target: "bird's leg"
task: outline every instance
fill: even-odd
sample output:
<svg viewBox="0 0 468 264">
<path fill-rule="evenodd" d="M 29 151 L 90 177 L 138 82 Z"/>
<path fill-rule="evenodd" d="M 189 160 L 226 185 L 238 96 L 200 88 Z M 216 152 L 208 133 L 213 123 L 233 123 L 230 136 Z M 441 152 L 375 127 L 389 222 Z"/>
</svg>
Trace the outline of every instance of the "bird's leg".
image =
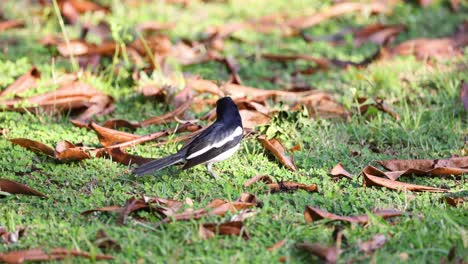
<svg viewBox="0 0 468 264">
<path fill-rule="evenodd" d="M 212 167 L 213 163 L 207 163 L 206 165 L 207 169 L 210 174 L 215 180 L 219 180 L 219 178 L 217 174 L 212 170 Z"/>
</svg>

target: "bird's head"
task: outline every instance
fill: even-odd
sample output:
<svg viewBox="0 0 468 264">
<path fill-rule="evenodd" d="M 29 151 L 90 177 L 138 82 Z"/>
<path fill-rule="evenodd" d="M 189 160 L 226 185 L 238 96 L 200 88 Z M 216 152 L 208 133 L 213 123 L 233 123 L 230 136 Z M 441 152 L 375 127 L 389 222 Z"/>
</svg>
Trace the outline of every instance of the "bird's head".
<svg viewBox="0 0 468 264">
<path fill-rule="evenodd" d="M 241 123 L 241 118 L 237 107 L 231 97 L 221 97 L 217 102 L 216 107 L 217 119 L 220 120 L 228 120 L 237 121 Z"/>
</svg>

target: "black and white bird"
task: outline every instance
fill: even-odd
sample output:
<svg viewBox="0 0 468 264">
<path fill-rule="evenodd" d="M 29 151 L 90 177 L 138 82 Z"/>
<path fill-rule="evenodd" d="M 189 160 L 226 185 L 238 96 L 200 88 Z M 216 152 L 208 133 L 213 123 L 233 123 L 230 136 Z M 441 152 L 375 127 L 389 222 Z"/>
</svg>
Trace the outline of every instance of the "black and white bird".
<svg viewBox="0 0 468 264">
<path fill-rule="evenodd" d="M 213 163 L 225 160 L 233 155 L 239 149 L 241 140 L 243 135 L 243 129 L 241 117 L 237 107 L 233 100 L 229 97 L 224 97 L 217 100 L 216 107 L 217 118 L 215 122 L 185 145 L 175 154 L 143 164 L 132 172 L 139 176 L 148 174 L 176 164 L 184 164 L 183 169 L 187 169 L 200 164 L 206 164 L 209 172 L 216 180 L 217 176 L 212 170 Z"/>
</svg>

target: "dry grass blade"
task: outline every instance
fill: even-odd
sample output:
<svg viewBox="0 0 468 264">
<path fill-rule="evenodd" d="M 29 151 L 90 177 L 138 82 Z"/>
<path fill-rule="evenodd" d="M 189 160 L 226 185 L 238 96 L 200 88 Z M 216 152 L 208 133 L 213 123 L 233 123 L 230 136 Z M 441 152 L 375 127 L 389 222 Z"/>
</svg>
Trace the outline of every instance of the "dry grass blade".
<svg viewBox="0 0 468 264">
<path fill-rule="evenodd" d="M 8 179 L 0 179 L 0 191 L 12 194 L 18 194 L 36 196 L 43 197 L 47 197 L 46 195 L 27 186 Z"/>
<path fill-rule="evenodd" d="M 363 185 L 368 187 L 372 186 L 385 187 L 389 189 L 398 190 L 420 191 L 437 192 L 448 192 L 449 190 L 447 189 L 411 184 L 387 179 L 375 176 L 373 175 L 386 175 L 376 168 L 372 166 L 367 166 L 362 172 L 364 180 Z"/>
<path fill-rule="evenodd" d="M 285 245 L 286 241 L 286 239 L 282 239 L 271 246 L 267 248 L 267 251 L 274 251 L 278 249 L 279 249 Z"/>
<path fill-rule="evenodd" d="M 310 206 L 306 206 L 304 213 L 305 221 L 309 223 L 323 219 L 342 221 L 354 223 L 364 224 L 368 223 L 369 219 L 369 215 L 349 216 L 341 216 Z M 377 210 L 371 213 L 375 215 L 384 218 L 384 219 L 392 217 L 399 216 L 403 214 L 401 211 L 395 210 Z"/>
</svg>

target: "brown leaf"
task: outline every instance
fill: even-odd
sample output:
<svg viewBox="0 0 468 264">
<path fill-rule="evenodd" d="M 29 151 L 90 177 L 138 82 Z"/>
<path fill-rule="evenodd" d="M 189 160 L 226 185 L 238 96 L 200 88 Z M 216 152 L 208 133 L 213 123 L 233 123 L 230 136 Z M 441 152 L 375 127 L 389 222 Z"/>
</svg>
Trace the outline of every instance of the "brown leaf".
<svg viewBox="0 0 468 264">
<path fill-rule="evenodd" d="M 19 194 L 35 196 L 43 197 L 47 197 L 46 195 L 31 188 L 27 186 L 8 179 L 0 179 L 0 191 L 12 194 Z"/>
<path fill-rule="evenodd" d="M 90 56 L 97 55 L 109 57 L 113 56 L 115 54 L 117 46 L 114 42 L 104 42 L 98 45 L 94 44 L 88 43 L 82 40 L 72 40 L 68 42 L 62 41 L 64 42 L 55 43 L 57 49 L 61 56 L 65 57 L 76 56 Z"/>
<path fill-rule="evenodd" d="M 316 184 L 307 185 L 299 183 L 287 181 L 283 181 L 285 182 L 272 183 L 268 184 L 269 190 L 271 193 L 282 192 L 289 192 L 294 191 L 300 189 L 305 190 L 311 192 L 316 192 L 318 191 L 317 186 Z"/>
<path fill-rule="evenodd" d="M 391 49 L 390 52 L 393 55 L 401 55 L 399 56 L 411 55 L 415 56 L 418 60 L 425 60 L 429 58 L 434 58 L 438 59 L 443 58 L 447 58 L 461 56 L 462 52 L 459 47 L 464 45 L 459 43 L 455 39 L 449 38 L 436 38 L 432 39 L 424 38 L 419 38 L 406 41 Z"/>
<path fill-rule="evenodd" d="M 221 60 L 225 65 L 227 69 L 230 74 L 230 78 L 229 82 L 232 83 L 241 85 L 242 83 L 242 81 L 238 73 L 240 67 L 237 61 L 232 57 L 228 56 L 229 57 L 226 57 Z"/>
<path fill-rule="evenodd" d="M 256 175 L 244 183 L 244 187 L 247 187 L 255 183 L 260 181 L 267 184 L 273 183 L 273 178 L 267 175 Z"/>
<path fill-rule="evenodd" d="M 385 235 L 381 234 L 378 234 L 374 236 L 369 240 L 361 243 L 358 243 L 360 250 L 367 254 L 368 254 L 382 247 L 387 241 L 387 239 Z"/>
<path fill-rule="evenodd" d="M 379 2 L 368 3 L 350 2 L 344 2 L 333 5 L 324 10 L 312 15 L 306 16 L 301 16 L 290 20 L 285 23 L 295 31 L 298 31 L 315 25 L 331 18 L 341 16 L 347 13 L 356 12 L 360 12 L 364 11 L 376 13 L 386 13 L 390 11 L 388 6 L 386 4 Z"/>
<path fill-rule="evenodd" d="M 309 93 L 309 95 L 298 98 L 297 102 L 293 108 L 295 110 L 299 110 L 303 104 L 307 108 L 309 115 L 314 116 L 318 116 L 322 118 L 345 118 L 349 116 L 348 111 L 340 104 L 335 101 L 328 93 L 320 91 L 314 91 Z"/>
<path fill-rule="evenodd" d="M 447 159 L 425 160 L 383 160 L 378 162 L 384 167 L 392 172 L 383 172 L 384 176 L 392 180 L 395 180 L 404 175 L 425 175 L 448 176 L 452 175 L 459 176 L 464 174 L 468 174 L 468 157 L 455 157 Z M 381 176 L 382 174 L 378 172 L 377 176 Z"/>
<path fill-rule="evenodd" d="M 71 143 L 67 141 L 62 141 L 58 142 L 55 150 L 48 146 L 40 142 L 28 139 L 22 138 L 9 139 L 14 144 L 18 145 L 37 153 L 41 153 L 61 161 L 70 161 L 81 160 L 90 158 L 89 154 L 84 148 L 78 147 Z"/>
<path fill-rule="evenodd" d="M 41 108 L 48 112 L 57 112 L 74 110 L 86 108 L 87 109 L 82 115 L 77 118 L 79 121 L 84 122 L 94 115 L 99 115 L 106 114 L 113 109 L 113 100 L 110 96 L 106 95 L 92 87 L 91 85 L 80 81 L 75 82 L 66 83 L 56 90 L 46 93 L 23 99 L 15 99 L 3 101 L 0 101 L 0 105 L 4 106 L 9 110 L 22 111 L 27 110 L 32 111 L 38 108 Z M 15 107 L 19 103 L 30 104 L 35 105 L 28 107 Z"/>
<path fill-rule="evenodd" d="M 33 261 L 43 261 L 60 260 L 69 259 L 73 257 L 82 257 L 90 259 L 103 260 L 110 260 L 115 259 L 111 256 L 105 255 L 91 255 L 90 253 L 84 252 L 77 250 L 73 250 L 61 248 L 55 248 L 48 251 L 45 251 L 39 248 L 34 248 L 36 249 L 31 249 L 14 251 L 6 253 L 0 253 L 0 261 L 4 262 L 8 264 L 18 264 Z"/>
<path fill-rule="evenodd" d="M 127 166 L 133 164 L 141 165 L 150 161 L 155 160 L 152 158 L 146 158 L 139 156 L 130 154 L 124 151 L 120 148 L 111 148 L 109 149 L 105 149 L 105 153 L 111 157 L 113 161 L 114 161 Z"/>
<path fill-rule="evenodd" d="M 177 214 L 172 215 L 161 221 L 161 223 L 166 223 L 172 220 L 180 221 L 183 220 L 199 219 L 205 216 L 212 215 L 224 216 L 228 212 L 233 212 L 252 207 L 257 205 L 253 203 L 239 202 L 230 202 L 223 200 L 219 199 L 215 199 L 205 208 L 194 210 L 188 210 L 184 212 Z"/>
<path fill-rule="evenodd" d="M 101 126 L 93 122 L 91 122 L 89 126 L 95 131 L 101 144 L 106 147 L 109 146 L 125 142 L 139 138 L 141 136 L 128 133 L 124 132 Z"/>
<path fill-rule="evenodd" d="M 280 162 L 282 164 L 287 168 L 292 171 L 296 171 L 297 169 L 295 163 L 294 165 L 294 160 L 293 156 L 289 156 L 286 154 L 286 150 L 279 140 L 275 139 L 276 138 L 271 139 L 267 139 L 266 135 L 262 135 L 258 137 L 258 139 L 262 144 L 264 148 L 271 152 Z"/>
<path fill-rule="evenodd" d="M 388 114 L 394 118 L 398 121 L 400 120 L 400 115 L 394 110 L 382 99 L 372 99 L 370 103 L 368 102 L 368 98 L 362 97 L 357 99 L 359 104 L 360 104 L 359 109 L 360 114 L 364 114 L 368 111 L 369 107 L 374 107 L 380 111 L 381 111 Z"/>
<path fill-rule="evenodd" d="M 106 250 L 121 251 L 121 247 L 118 242 L 110 238 L 107 234 L 103 229 L 99 229 L 101 230 L 98 230 L 94 244 L 101 249 Z"/>
<path fill-rule="evenodd" d="M 260 203 L 258 199 L 255 195 L 248 193 L 241 193 L 240 197 L 237 200 L 238 202 L 251 203 L 258 205 L 260 205 Z"/>
<path fill-rule="evenodd" d="M 335 177 L 345 177 L 351 179 L 353 178 L 351 174 L 347 171 L 346 170 L 341 163 L 339 163 L 331 170 L 330 174 Z"/>
<path fill-rule="evenodd" d="M 300 249 L 305 250 L 318 257 L 326 261 L 326 263 L 336 263 L 337 260 L 340 254 L 340 250 L 335 246 L 327 247 L 323 246 L 318 243 L 310 244 L 312 243 L 298 243 L 297 242 L 296 247 Z"/>
<path fill-rule="evenodd" d="M 184 114 L 184 113 L 190 106 L 192 102 L 190 99 L 172 111 L 163 115 L 154 117 L 144 120 L 140 122 L 129 121 L 120 119 L 111 119 L 106 121 L 103 126 L 109 128 L 127 127 L 132 129 L 154 125 L 166 124 L 166 123 L 174 121 L 178 117 Z"/>
<path fill-rule="evenodd" d="M 41 153 L 47 155 L 51 157 L 55 157 L 55 150 L 50 147 L 40 142 L 28 139 L 22 138 L 17 138 L 13 139 L 8 140 L 16 145 L 18 145 L 28 149 L 36 153 Z"/>
<path fill-rule="evenodd" d="M 353 41 L 354 45 L 359 46 L 367 42 L 375 43 L 380 46 L 385 45 L 393 41 L 399 33 L 406 30 L 406 26 L 402 25 L 387 25 L 376 23 L 359 28 L 345 29 L 342 31 L 335 34 L 329 35 L 324 36 L 314 37 L 301 33 L 302 37 L 308 42 L 317 41 L 328 41 L 334 44 L 343 44 L 345 41 L 347 35 L 352 34 L 353 36 Z"/>
<path fill-rule="evenodd" d="M 213 237 L 217 234 L 219 235 L 242 236 L 245 240 L 249 240 L 250 236 L 244 226 L 242 221 L 235 221 L 231 222 L 227 222 L 219 224 L 213 223 L 206 223 L 200 225 L 199 234 L 202 239 L 208 239 Z"/>
<path fill-rule="evenodd" d="M 241 115 L 243 127 L 246 129 L 254 129 L 256 126 L 268 124 L 269 123 L 271 118 L 267 115 L 257 111 L 249 110 L 241 109 L 243 110 L 239 110 L 240 115 Z"/>
<path fill-rule="evenodd" d="M 446 202 L 450 205 L 454 207 L 458 207 L 458 205 L 465 203 L 466 199 L 466 197 L 451 197 L 447 196 L 444 198 Z"/>
<path fill-rule="evenodd" d="M 267 248 L 267 251 L 274 251 L 281 248 L 282 247 L 283 247 L 286 242 L 286 239 L 283 239 L 279 241 L 274 244 L 270 247 Z"/>
<path fill-rule="evenodd" d="M 342 221 L 354 223 L 364 224 L 368 223 L 369 219 L 369 215 L 349 216 L 341 216 L 313 207 L 307 205 L 304 212 L 305 222 L 309 223 L 323 219 L 326 219 L 338 221 Z M 377 210 L 372 212 L 375 215 L 381 217 L 385 219 L 393 217 L 402 215 L 403 213 L 399 211 L 395 210 Z"/>
<path fill-rule="evenodd" d="M 151 32 L 151 33 L 155 32 L 159 32 L 165 30 L 174 28 L 176 25 L 176 23 L 163 23 L 156 21 L 148 21 L 137 24 L 135 27 L 136 30 L 140 32 Z"/>
<path fill-rule="evenodd" d="M 383 176 L 387 176 L 383 172 L 372 166 L 367 166 L 362 172 L 364 180 L 363 185 L 368 187 L 373 186 L 385 187 L 389 189 L 398 190 L 420 191 L 437 192 L 448 192 L 448 189 L 436 188 L 427 186 L 417 185 L 381 178 Z M 381 177 L 374 176 L 376 175 Z"/>
<path fill-rule="evenodd" d="M 12 244 L 17 243 L 19 239 L 23 237 L 25 235 L 28 228 L 26 227 L 24 227 L 16 228 L 16 230 L 12 232 L 8 232 L 5 227 L 0 226 L 0 237 L 2 241 L 3 244 Z"/>
<path fill-rule="evenodd" d="M 20 20 L 8 20 L 6 21 L 0 21 L 0 32 L 6 31 L 6 30 L 15 28 L 19 28 L 24 27 L 25 23 L 24 21 Z"/>
<path fill-rule="evenodd" d="M 28 72 L 24 74 L 0 93 L 0 97 L 2 97 L 10 95 L 17 95 L 29 89 L 34 88 L 37 84 L 38 80 L 40 79 L 41 75 L 40 71 L 35 67 L 32 67 Z"/>
<path fill-rule="evenodd" d="M 115 205 L 110 205 L 112 206 L 108 206 L 100 208 L 92 209 L 84 211 L 83 210 L 80 214 L 85 216 L 95 212 L 121 212 L 123 207 Z"/>
<path fill-rule="evenodd" d="M 467 83 L 463 80 L 462 79 L 460 86 L 460 97 L 462 102 L 464 106 L 465 111 L 467 111 L 468 113 L 468 83 Z"/>
<path fill-rule="evenodd" d="M 57 160 L 66 161 L 71 161 L 78 160 L 89 159 L 90 157 L 89 153 L 84 150 L 83 148 L 77 147 L 73 144 L 71 142 L 65 141 L 61 141 L 57 143 L 55 151 L 55 157 Z"/>
</svg>

